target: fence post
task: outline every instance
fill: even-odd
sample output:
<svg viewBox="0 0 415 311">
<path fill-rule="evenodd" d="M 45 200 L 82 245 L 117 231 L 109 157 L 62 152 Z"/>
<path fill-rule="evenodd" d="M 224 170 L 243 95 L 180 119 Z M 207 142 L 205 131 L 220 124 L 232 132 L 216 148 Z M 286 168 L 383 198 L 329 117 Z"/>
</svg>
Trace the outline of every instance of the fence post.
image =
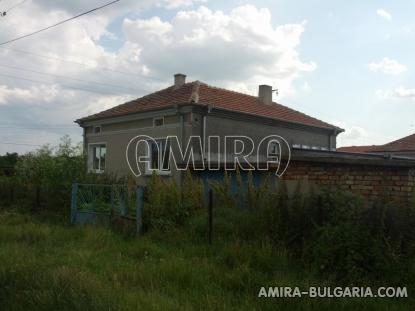
<svg viewBox="0 0 415 311">
<path fill-rule="evenodd" d="M 121 186 L 120 195 L 120 208 L 121 216 L 128 216 L 128 210 L 126 202 L 126 197 L 127 197 L 125 189 L 122 187 Z"/>
<path fill-rule="evenodd" d="M 213 224 L 213 193 L 212 189 L 209 189 L 208 194 L 208 241 L 210 245 L 212 244 L 212 240 Z"/>
<path fill-rule="evenodd" d="M 75 224 L 76 220 L 77 208 L 77 197 L 78 187 L 78 183 L 74 183 L 72 184 L 71 203 L 71 224 Z"/>
<path fill-rule="evenodd" d="M 114 191 L 114 187 L 116 186 L 112 185 L 111 186 L 111 191 L 110 195 L 111 205 L 111 209 L 110 214 L 111 216 L 114 215 L 115 208 L 114 203 L 115 205 L 114 195 L 115 197 Z"/>
<path fill-rule="evenodd" d="M 144 195 L 144 187 L 138 187 L 136 190 L 136 233 L 139 234 L 142 232 L 142 226 L 143 208 L 143 203 L 144 198 L 143 193 Z"/>
</svg>

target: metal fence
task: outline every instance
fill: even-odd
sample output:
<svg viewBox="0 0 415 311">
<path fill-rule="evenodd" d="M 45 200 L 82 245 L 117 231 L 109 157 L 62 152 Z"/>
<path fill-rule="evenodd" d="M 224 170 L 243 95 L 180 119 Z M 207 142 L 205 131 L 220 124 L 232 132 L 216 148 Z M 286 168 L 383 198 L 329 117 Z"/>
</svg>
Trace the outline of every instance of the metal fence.
<svg viewBox="0 0 415 311">
<path fill-rule="evenodd" d="M 143 194 L 144 188 L 140 187 L 131 189 L 125 185 L 89 184 L 83 184 L 75 183 L 72 185 L 71 208 L 71 224 L 100 224 L 109 225 L 113 222 L 123 222 L 135 224 L 135 229 L 138 234 L 142 231 L 142 222 Z"/>
</svg>

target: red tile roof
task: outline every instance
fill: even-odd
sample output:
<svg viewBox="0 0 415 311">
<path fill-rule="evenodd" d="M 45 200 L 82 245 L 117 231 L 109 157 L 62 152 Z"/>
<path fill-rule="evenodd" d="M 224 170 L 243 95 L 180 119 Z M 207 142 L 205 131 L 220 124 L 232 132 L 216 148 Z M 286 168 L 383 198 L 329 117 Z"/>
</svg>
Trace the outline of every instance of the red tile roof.
<svg viewBox="0 0 415 311">
<path fill-rule="evenodd" d="M 409 151 L 415 151 L 415 134 L 413 134 L 400 139 L 399 139 L 383 145 L 373 147 L 371 151 L 374 152 L 388 152 Z"/>
<path fill-rule="evenodd" d="M 118 116 L 150 110 L 170 107 L 177 104 L 182 105 L 191 103 L 202 105 L 212 104 L 216 108 L 220 108 L 248 114 L 260 116 L 302 124 L 321 128 L 332 129 L 343 131 L 342 129 L 277 103 L 270 105 L 262 103 L 257 97 L 237 92 L 210 86 L 204 83 L 197 81 L 187 83 L 178 88 L 172 86 L 137 99 L 87 117 L 76 120 L 80 122 L 91 120 Z"/>
<path fill-rule="evenodd" d="M 413 134 L 400 139 L 399 139 L 383 145 L 359 146 L 350 146 L 337 148 L 337 151 L 343 152 L 362 153 L 373 153 L 392 152 L 415 151 L 415 134 Z"/>
<path fill-rule="evenodd" d="M 372 145 L 370 146 L 349 146 L 337 148 L 336 151 L 342 152 L 357 153 L 365 153 L 370 152 L 372 148 L 377 147 L 376 145 Z"/>
</svg>

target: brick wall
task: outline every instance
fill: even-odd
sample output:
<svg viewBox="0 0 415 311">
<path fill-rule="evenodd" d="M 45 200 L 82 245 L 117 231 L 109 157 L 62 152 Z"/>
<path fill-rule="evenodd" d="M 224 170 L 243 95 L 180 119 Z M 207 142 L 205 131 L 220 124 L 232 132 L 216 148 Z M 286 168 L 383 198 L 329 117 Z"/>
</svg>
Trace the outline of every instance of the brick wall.
<svg viewBox="0 0 415 311">
<path fill-rule="evenodd" d="M 307 161 L 297 161 L 293 160 L 282 178 L 287 181 L 300 180 L 307 181 L 311 184 L 320 185 L 328 185 L 335 186 L 341 189 L 361 194 L 370 199 L 375 199 L 384 193 L 396 200 L 403 201 L 407 201 L 415 190 L 415 168 L 407 167 L 366 165 L 345 163 L 330 163 Z"/>
</svg>

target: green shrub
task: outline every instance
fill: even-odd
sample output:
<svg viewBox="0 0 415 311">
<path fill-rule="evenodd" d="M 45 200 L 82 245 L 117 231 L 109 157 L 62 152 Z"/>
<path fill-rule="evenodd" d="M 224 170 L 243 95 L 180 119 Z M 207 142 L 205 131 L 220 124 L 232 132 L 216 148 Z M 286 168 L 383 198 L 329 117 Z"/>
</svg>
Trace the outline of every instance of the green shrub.
<svg viewBox="0 0 415 311">
<path fill-rule="evenodd" d="M 195 179 L 189 174 L 186 174 L 182 187 L 178 186 L 173 179 L 166 179 L 154 173 L 151 178 L 145 189 L 145 198 L 143 215 L 144 225 L 146 229 L 155 228 L 159 230 L 167 230 L 172 228 L 177 225 L 182 225 L 187 218 L 194 213 L 194 211 L 204 207 L 204 197 L 203 186 L 201 180 Z"/>
<path fill-rule="evenodd" d="M 224 177 L 222 181 L 210 181 L 209 184 L 210 188 L 213 190 L 214 194 L 214 204 L 220 206 L 224 208 L 235 208 L 237 205 L 237 201 L 233 193 L 232 194 L 231 183 L 231 177 L 226 170 L 224 173 Z"/>
</svg>

